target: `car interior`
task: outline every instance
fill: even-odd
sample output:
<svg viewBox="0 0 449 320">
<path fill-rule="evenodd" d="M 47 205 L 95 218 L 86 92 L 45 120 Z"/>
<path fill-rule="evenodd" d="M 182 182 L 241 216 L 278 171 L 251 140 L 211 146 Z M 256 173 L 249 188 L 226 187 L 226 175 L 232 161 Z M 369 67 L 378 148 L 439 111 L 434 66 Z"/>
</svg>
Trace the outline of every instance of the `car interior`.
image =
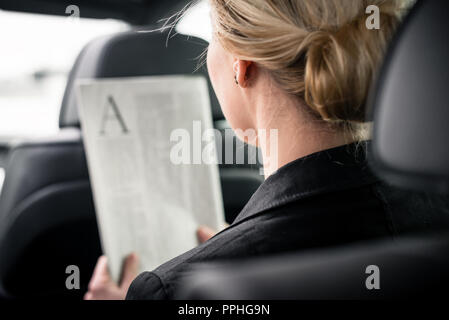
<svg viewBox="0 0 449 320">
<path fill-rule="evenodd" d="M 169 29 L 157 32 L 147 31 L 164 26 L 161 17 L 172 17 L 189 3 L 185 0 L 141 1 L 88 0 L 79 2 L 82 19 L 112 19 L 127 24 L 126 30 L 98 36 L 85 43 L 63 79 L 65 87 L 58 108 L 59 121 L 52 135 L 19 137 L 0 134 L 0 299 L 29 298 L 43 298 L 82 299 L 88 285 L 89 277 L 81 277 L 81 290 L 66 290 L 64 283 L 67 274 L 59 272 L 73 263 L 91 274 L 102 252 L 75 91 L 76 80 L 165 75 L 189 75 L 194 73 L 204 76 L 208 81 L 214 128 L 224 132 L 229 127 L 222 113 L 201 57 L 209 44 L 196 33 L 184 34 Z M 180 299 L 230 300 L 269 299 L 387 299 L 437 296 L 448 284 L 448 262 L 445 254 L 449 244 L 445 234 L 411 236 L 394 242 L 376 241 L 323 250 L 235 262 L 192 266 L 183 279 L 183 289 L 179 294 Z M 368 155 L 371 166 L 379 177 L 397 186 L 428 193 L 448 194 L 449 189 L 449 152 L 446 146 L 449 134 L 446 120 L 449 116 L 445 87 L 448 82 L 448 66 L 449 46 L 446 40 L 448 1 L 420 0 L 414 5 L 391 45 L 376 84 L 372 89 L 369 105 L 373 124 L 373 136 Z M 219 169 L 226 223 L 231 223 L 263 181 L 260 171 L 261 163 L 221 164 Z M 0 4 L 0 14 L 16 13 L 46 17 L 67 17 L 68 1 L 38 0 L 2 0 Z M 382 291 L 367 291 L 354 284 L 364 280 L 365 275 L 355 271 L 373 262 L 388 272 L 382 276 Z M 258 150 L 245 146 L 247 153 L 256 155 Z M 224 135 L 234 144 L 238 144 L 236 136 Z M 31 266 L 40 276 L 36 277 L 29 271 Z M 3 100 L 0 100 L 0 117 L 2 117 Z M 218 150 L 219 157 L 224 157 L 224 150 Z"/>
</svg>

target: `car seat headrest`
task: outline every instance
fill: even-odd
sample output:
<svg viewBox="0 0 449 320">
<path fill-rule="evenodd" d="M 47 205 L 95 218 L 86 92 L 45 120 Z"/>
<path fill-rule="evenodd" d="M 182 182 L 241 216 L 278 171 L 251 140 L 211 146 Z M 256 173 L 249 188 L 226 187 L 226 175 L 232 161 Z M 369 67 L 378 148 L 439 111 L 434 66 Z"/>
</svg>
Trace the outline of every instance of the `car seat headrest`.
<svg viewBox="0 0 449 320">
<path fill-rule="evenodd" d="M 91 79 L 100 78 L 129 77 L 175 74 L 203 74 L 209 79 L 205 66 L 198 69 L 199 58 L 207 46 L 206 42 L 197 38 L 180 35 L 170 38 L 166 32 L 145 32 L 131 31 L 98 38 L 90 42 L 79 55 L 70 73 L 61 108 L 59 123 L 60 127 L 71 127 L 80 125 L 79 117 L 76 103 L 75 80 L 83 78 Z M 223 119 L 222 113 L 209 80 L 212 111 L 214 119 Z"/>
<path fill-rule="evenodd" d="M 447 39 L 447 30 L 449 30 L 449 1 L 418 1 L 409 14 L 395 37 L 379 76 L 377 86 L 370 99 L 374 122 L 373 139 L 371 146 L 371 157 L 373 168 L 383 178 L 396 185 L 420 190 L 445 193 L 449 191 L 449 149 L 448 145 L 449 131 L 449 43 Z"/>
</svg>

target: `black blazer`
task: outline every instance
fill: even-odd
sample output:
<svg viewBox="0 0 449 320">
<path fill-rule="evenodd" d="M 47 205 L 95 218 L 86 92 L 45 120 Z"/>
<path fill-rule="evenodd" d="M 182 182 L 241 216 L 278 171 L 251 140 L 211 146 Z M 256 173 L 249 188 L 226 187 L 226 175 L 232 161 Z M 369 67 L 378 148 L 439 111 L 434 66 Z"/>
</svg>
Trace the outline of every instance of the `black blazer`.
<svg viewBox="0 0 449 320">
<path fill-rule="evenodd" d="M 166 263 L 153 271 L 140 274 L 133 282 L 127 294 L 127 299 L 173 299 L 181 282 L 183 272 L 193 263 L 230 260 L 318 248 L 335 246 L 375 238 L 388 238 L 393 239 L 403 234 L 418 231 L 432 231 L 449 226 L 449 202 L 447 198 L 400 190 L 379 181 L 368 168 L 365 157 L 366 143 L 349 145 L 320 152 L 295 161 L 281 168 L 261 185 L 231 226 L 205 243 Z"/>
</svg>

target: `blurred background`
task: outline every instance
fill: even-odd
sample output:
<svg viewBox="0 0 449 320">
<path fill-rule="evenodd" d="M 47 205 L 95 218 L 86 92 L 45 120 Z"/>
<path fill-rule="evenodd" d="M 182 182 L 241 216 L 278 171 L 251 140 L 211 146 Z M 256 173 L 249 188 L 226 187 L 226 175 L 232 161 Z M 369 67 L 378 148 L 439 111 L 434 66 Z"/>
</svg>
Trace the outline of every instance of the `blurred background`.
<svg viewBox="0 0 449 320">
<path fill-rule="evenodd" d="M 27 139 L 53 135 L 59 131 L 58 121 L 61 104 L 69 73 L 81 49 L 90 41 L 98 37 L 128 30 L 136 26 L 131 23 L 116 19 L 95 19 L 83 17 L 83 7 L 80 5 L 80 18 L 71 17 L 70 13 L 61 16 L 0 10 L 0 41 L 2 49 L 0 51 L 0 192 L 4 178 L 4 160 L 7 148 L 5 146 Z M 191 35 L 209 41 L 211 37 L 211 27 L 207 1 L 202 0 L 190 7 L 177 25 L 175 32 L 187 35 Z M 170 16 L 161 16 L 155 23 L 146 27 L 138 27 L 149 30 L 159 28 Z"/>
<path fill-rule="evenodd" d="M 58 122 L 59 110 L 69 71 L 82 48 L 91 40 L 97 37 L 130 29 L 131 25 L 125 22 L 111 19 L 91 19 L 82 17 L 84 8 L 80 7 L 81 18 L 75 18 L 26 13 L 20 13 L 0 10 L 0 41 L 2 48 L 0 55 L 0 142 L 23 137 L 29 137 L 53 134 L 58 131 Z M 180 33 L 196 36 L 206 40 L 210 39 L 210 22 L 208 14 L 208 4 L 202 1 L 189 10 L 177 26 L 176 31 Z"/>
</svg>

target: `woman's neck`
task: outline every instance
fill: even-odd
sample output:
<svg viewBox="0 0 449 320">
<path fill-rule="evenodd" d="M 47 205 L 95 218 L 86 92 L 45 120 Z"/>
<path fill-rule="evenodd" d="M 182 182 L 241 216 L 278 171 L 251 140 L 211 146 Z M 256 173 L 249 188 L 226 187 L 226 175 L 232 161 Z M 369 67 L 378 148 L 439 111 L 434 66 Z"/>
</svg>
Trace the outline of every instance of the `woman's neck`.
<svg viewBox="0 0 449 320">
<path fill-rule="evenodd" d="M 320 151 L 333 148 L 348 143 L 345 139 L 343 135 L 330 128 L 318 120 L 315 120 L 302 109 L 308 106 L 299 105 L 297 102 L 287 99 L 282 103 L 278 103 L 270 106 L 266 104 L 258 109 L 257 126 L 259 134 L 258 141 L 258 145 L 261 149 L 264 161 L 264 171 L 266 179 L 281 167 L 295 160 Z M 260 132 L 264 132 L 261 136 Z"/>
</svg>

